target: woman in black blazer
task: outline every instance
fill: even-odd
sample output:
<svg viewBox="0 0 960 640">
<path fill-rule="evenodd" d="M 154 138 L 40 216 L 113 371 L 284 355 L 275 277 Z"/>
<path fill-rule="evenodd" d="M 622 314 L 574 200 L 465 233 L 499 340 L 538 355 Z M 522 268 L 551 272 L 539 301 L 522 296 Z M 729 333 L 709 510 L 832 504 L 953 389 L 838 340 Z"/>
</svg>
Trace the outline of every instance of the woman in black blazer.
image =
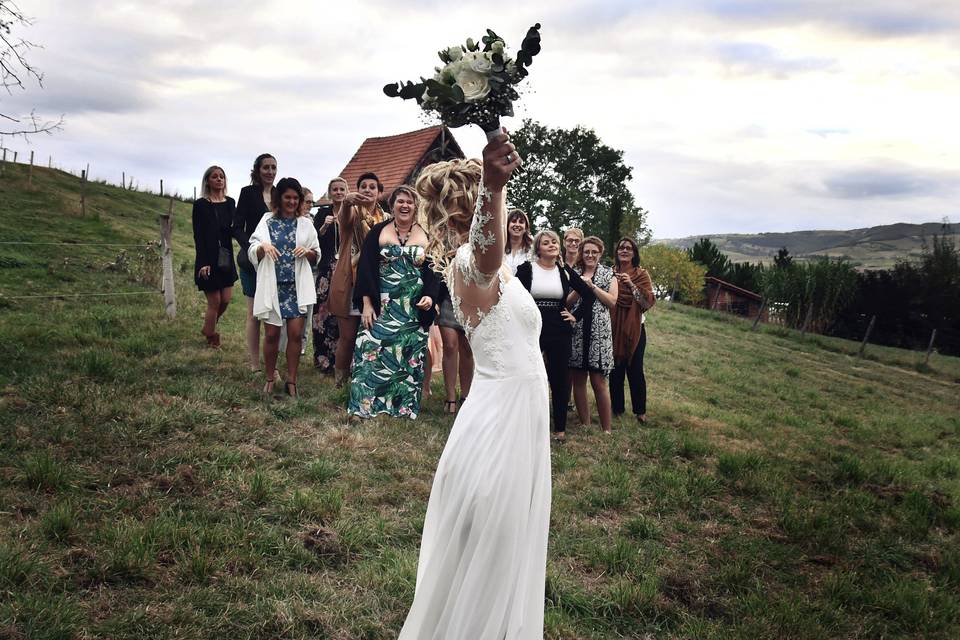
<svg viewBox="0 0 960 640">
<path fill-rule="evenodd" d="M 277 170 L 277 160 L 270 154 L 261 154 L 256 159 L 250 174 L 251 184 L 243 188 L 239 195 L 233 229 L 233 235 L 240 247 L 237 259 L 243 292 L 247 299 L 246 333 L 249 363 L 252 371 L 260 371 L 260 323 L 253 315 L 253 302 L 256 289 L 256 268 L 248 259 L 249 239 L 265 213 L 269 212 Z"/>
<path fill-rule="evenodd" d="M 204 172 L 201 185 L 202 197 L 193 202 L 192 223 L 196 253 L 194 273 L 196 286 L 205 294 L 207 301 L 202 332 L 209 346 L 220 347 L 220 336 L 216 329 L 217 322 L 226 310 L 232 296 L 232 288 L 238 277 L 232 253 L 231 231 L 235 209 L 234 200 L 226 196 L 226 179 L 224 170 L 218 166 L 211 166 Z"/>
<path fill-rule="evenodd" d="M 552 401 L 554 425 L 554 439 L 564 440 L 567 414 L 567 403 L 570 393 L 570 379 L 568 373 L 572 326 L 578 318 L 567 309 L 567 299 L 572 289 L 581 296 L 592 300 L 593 295 L 586 283 L 560 259 L 560 240 L 557 234 L 548 229 L 538 233 L 533 242 L 534 260 L 519 264 L 515 276 L 532 295 L 541 313 L 542 323 L 540 347 L 544 357 Z"/>
</svg>

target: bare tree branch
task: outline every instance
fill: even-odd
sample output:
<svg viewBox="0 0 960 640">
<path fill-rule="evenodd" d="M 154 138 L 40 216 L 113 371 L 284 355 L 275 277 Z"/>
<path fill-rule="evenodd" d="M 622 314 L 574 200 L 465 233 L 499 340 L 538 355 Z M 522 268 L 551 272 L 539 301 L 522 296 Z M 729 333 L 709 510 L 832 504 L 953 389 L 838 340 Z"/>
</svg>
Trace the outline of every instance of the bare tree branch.
<svg viewBox="0 0 960 640">
<path fill-rule="evenodd" d="M 26 89 L 25 81 L 32 78 L 38 86 L 43 87 L 43 75 L 29 61 L 26 56 L 32 49 L 43 48 L 37 44 L 14 35 L 13 27 L 30 27 L 34 21 L 25 15 L 13 0 L 0 0 L 0 86 L 11 96 L 13 88 Z M 62 114 L 57 120 L 50 120 L 39 117 L 33 111 L 27 116 L 17 117 L 0 111 L 0 118 L 13 123 L 15 126 L 0 129 L 0 135 L 28 137 L 40 133 L 50 134 L 62 128 L 64 121 Z"/>
</svg>

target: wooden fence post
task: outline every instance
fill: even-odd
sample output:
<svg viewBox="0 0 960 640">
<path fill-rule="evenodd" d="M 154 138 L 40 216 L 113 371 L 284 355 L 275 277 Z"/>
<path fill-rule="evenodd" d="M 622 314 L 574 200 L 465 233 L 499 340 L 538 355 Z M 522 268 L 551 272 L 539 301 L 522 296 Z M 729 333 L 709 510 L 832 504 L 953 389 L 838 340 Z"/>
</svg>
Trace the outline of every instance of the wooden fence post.
<svg viewBox="0 0 960 640">
<path fill-rule="evenodd" d="M 86 216 L 85 202 L 85 195 L 87 178 L 87 174 L 86 170 L 83 170 L 81 176 L 81 189 L 80 200 L 81 216 L 84 217 Z"/>
<path fill-rule="evenodd" d="M 762 316 L 767 306 L 767 297 L 763 295 L 760 308 L 751 328 L 752 331 L 756 330 Z"/>
<path fill-rule="evenodd" d="M 933 348 L 937 332 L 937 328 L 933 328 L 932 332 L 926 353 L 924 364 L 925 366 L 928 365 Z"/>
<path fill-rule="evenodd" d="M 52 155 L 49 155 L 48 158 L 48 168 L 51 169 L 52 169 Z"/>
<path fill-rule="evenodd" d="M 174 201 L 171 197 L 168 212 L 160 215 L 161 254 L 162 260 L 162 291 L 164 298 L 165 311 L 168 318 L 176 318 L 176 304 L 172 258 L 172 234 L 173 222 L 172 217 Z"/>
<path fill-rule="evenodd" d="M 197 197 L 197 193 L 196 186 L 194 186 L 193 189 L 193 200 L 196 201 Z"/>
<path fill-rule="evenodd" d="M 4 174 L 5 172 L 5 168 L 7 160 L 7 149 L 3 147 L 2 158 L 2 163 L 0 163 L 0 175 Z"/>
<path fill-rule="evenodd" d="M 801 328 L 801 336 L 805 335 L 808 330 L 810 324 L 812 320 L 813 311 L 814 305 L 812 301 L 811 301 L 808 307 L 803 324 Z"/>
<path fill-rule="evenodd" d="M 16 151 L 14 151 L 13 162 L 16 163 L 17 163 L 18 157 L 18 152 Z"/>
<path fill-rule="evenodd" d="M 872 315 L 862 342 L 858 352 L 858 358 L 862 358 L 865 352 L 865 348 L 874 327 L 875 323 L 876 316 Z"/>
<path fill-rule="evenodd" d="M 162 198 L 163 194 L 163 181 L 161 178 L 160 183 L 160 189 L 159 194 Z"/>
<path fill-rule="evenodd" d="M 676 294 L 676 293 L 679 288 L 680 275 L 677 274 L 674 281 L 674 285 L 670 297 L 670 301 L 671 307 L 673 306 Z"/>
<path fill-rule="evenodd" d="M 28 172 L 28 186 L 32 187 L 33 166 L 34 164 L 34 152 L 35 151 L 31 150 L 30 157 L 30 162 Z"/>
<path fill-rule="evenodd" d="M 125 189 L 126 187 L 126 183 L 125 170 L 122 174 L 121 188 Z"/>
</svg>

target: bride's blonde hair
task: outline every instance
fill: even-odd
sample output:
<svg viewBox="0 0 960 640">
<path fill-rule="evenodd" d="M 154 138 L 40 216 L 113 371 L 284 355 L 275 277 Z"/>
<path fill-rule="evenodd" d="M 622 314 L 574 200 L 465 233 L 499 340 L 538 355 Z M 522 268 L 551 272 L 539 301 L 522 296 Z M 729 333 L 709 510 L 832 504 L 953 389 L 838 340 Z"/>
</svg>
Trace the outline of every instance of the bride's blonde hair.
<svg viewBox="0 0 960 640">
<path fill-rule="evenodd" d="M 482 177 L 482 163 L 475 159 L 455 159 L 432 164 L 423 168 L 414 185 L 419 196 L 418 217 L 428 236 L 427 255 L 432 259 L 435 271 L 443 273 L 456 250 L 463 241 L 450 218 L 463 213 L 468 220 L 472 217 Z"/>
</svg>

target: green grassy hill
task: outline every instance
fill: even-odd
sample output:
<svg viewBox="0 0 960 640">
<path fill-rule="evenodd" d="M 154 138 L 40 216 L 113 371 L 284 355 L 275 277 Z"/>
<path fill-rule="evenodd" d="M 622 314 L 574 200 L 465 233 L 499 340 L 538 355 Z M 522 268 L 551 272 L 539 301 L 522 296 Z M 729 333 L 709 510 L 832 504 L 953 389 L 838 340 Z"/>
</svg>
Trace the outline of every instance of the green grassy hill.
<svg viewBox="0 0 960 640">
<path fill-rule="evenodd" d="M 847 258 L 857 265 L 870 269 L 890 268 L 899 260 L 915 258 L 921 255 L 924 240 L 942 232 L 942 225 L 938 223 L 913 224 L 899 223 L 844 231 L 824 230 L 752 234 L 720 234 L 707 236 L 734 262 L 760 262 L 771 263 L 780 248 L 786 246 L 793 255 L 802 259 L 823 256 L 835 258 Z M 685 238 L 657 240 L 662 243 L 682 248 L 690 248 L 702 236 L 694 236 Z M 951 226 L 956 231 L 956 225 Z"/>
<path fill-rule="evenodd" d="M 78 217 L 78 180 L 66 174 L 38 169 L 33 190 L 26 190 L 24 168 L 10 166 L 0 181 L 0 562 L 0 638 L 386 639 L 395 637 L 412 599 L 420 532 L 433 472 L 452 421 L 442 414 L 439 379 L 419 422 L 384 419 L 351 426 L 344 421 L 344 395 L 309 368 L 302 375 L 300 402 L 265 401 L 243 361 L 242 298 L 225 314 L 222 351 L 207 350 L 199 333 L 202 296 L 193 288 L 189 205 L 177 203 L 175 246 L 179 315 L 169 322 L 155 285 L 158 263 L 153 249 L 76 245 L 154 241 L 163 199 L 92 184 L 87 218 Z M 870 347 L 864 361 L 853 357 L 857 344 L 766 328 L 756 333 L 736 318 L 664 304 L 648 315 L 649 425 L 618 420 L 612 436 L 577 426 L 553 452 L 554 490 L 546 607 L 546 636 L 551 639 L 656 638 L 956 638 L 960 633 L 960 360 L 934 356 L 930 368 L 918 367 L 920 354 Z M 134 293 L 111 297 L 13 298 L 49 294 Z M 71 247 L 21 244 L 72 242 Z"/>
</svg>

